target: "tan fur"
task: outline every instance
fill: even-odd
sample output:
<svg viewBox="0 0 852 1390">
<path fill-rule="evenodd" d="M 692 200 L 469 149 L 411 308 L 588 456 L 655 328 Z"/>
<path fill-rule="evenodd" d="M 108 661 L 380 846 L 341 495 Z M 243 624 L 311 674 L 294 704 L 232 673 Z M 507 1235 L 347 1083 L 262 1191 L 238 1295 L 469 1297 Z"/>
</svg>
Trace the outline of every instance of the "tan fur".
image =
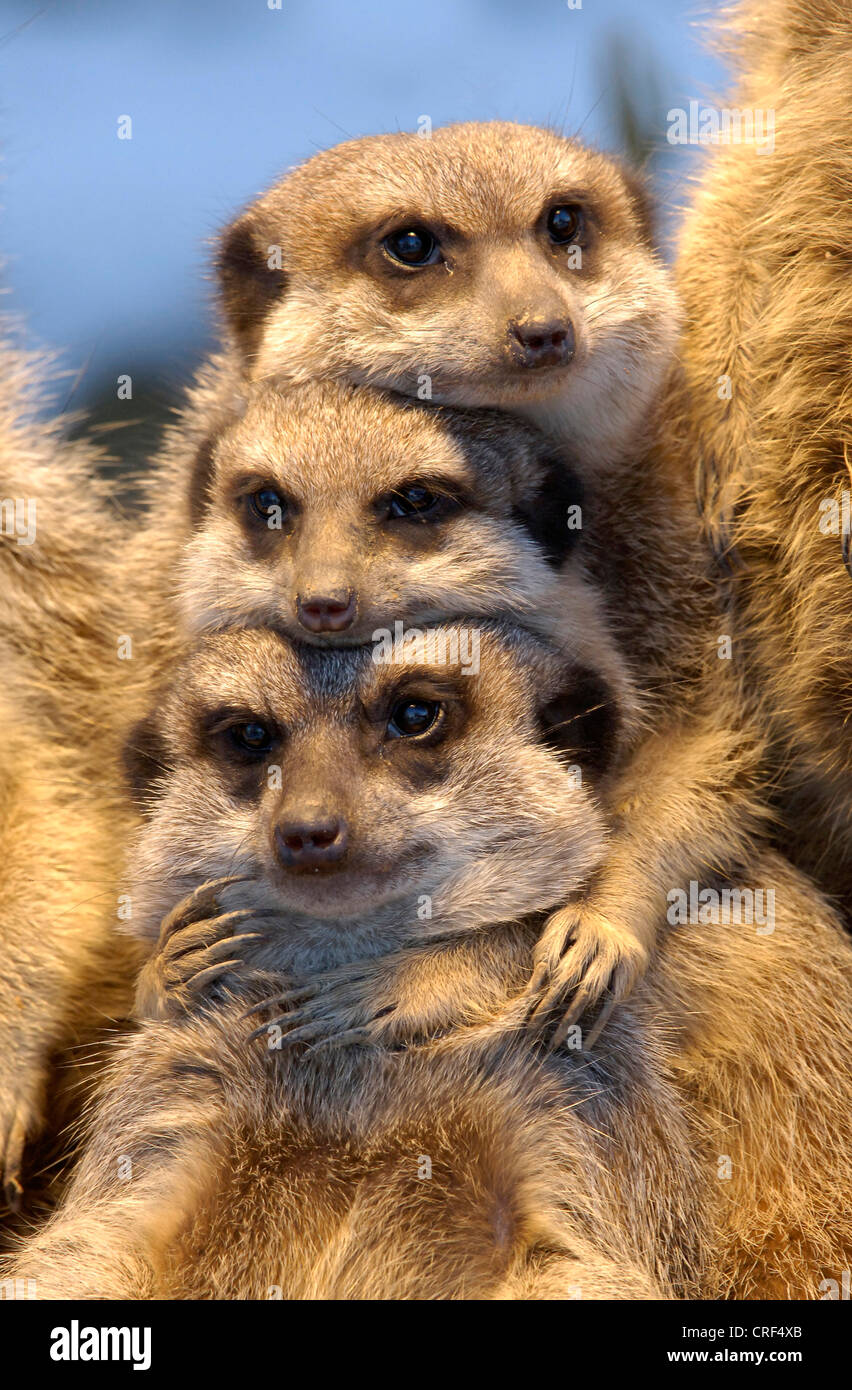
<svg viewBox="0 0 852 1390">
<path fill-rule="evenodd" d="M 204 462 L 203 495 L 196 512 L 194 531 L 175 558 L 175 626 L 191 635 L 238 626 L 269 625 L 297 640 L 336 646 L 373 642 L 400 622 L 415 626 L 452 615 L 515 615 L 555 639 L 563 652 L 605 676 L 619 703 L 622 750 L 636 732 L 641 716 L 628 665 L 609 632 L 601 595 L 581 552 L 581 488 L 537 431 L 496 412 L 461 412 L 407 402 L 375 392 L 321 381 L 286 393 L 267 387 L 250 389 L 242 412 L 213 438 Z M 354 616 L 343 630 L 312 632 L 300 619 L 301 600 L 326 595 L 350 595 Z M 389 518 L 387 506 L 414 482 L 431 489 L 438 502 L 437 518 Z M 251 498 L 261 486 L 274 487 L 284 512 L 266 521 L 252 510 Z M 167 535 L 170 521 L 161 505 L 149 525 Z M 568 513 L 573 501 L 577 515 L 573 531 Z"/>
<path fill-rule="evenodd" d="M 121 1046 L 93 1122 L 92 1137 L 64 1208 L 21 1253 L 11 1274 L 35 1280 L 38 1297 L 335 1298 L 820 1297 L 852 1253 L 848 1163 L 852 1077 L 852 981 L 848 945 L 821 899 L 779 859 L 756 858 L 739 882 L 772 887 L 778 898 L 772 932 L 704 920 L 668 929 L 655 965 L 591 1052 L 542 1050 L 522 1023 L 537 922 L 510 918 L 579 886 L 607 849 L 594 799 L 534 737 L 536 707 L 571 680 L 563 660 L 523 633 L 492 625 L 480 674 L 446 700 L 467 702 L 468 715 L 431 749 L 378 752 L 351 714 L 402 673 L 374 667 L 367 652 L 301 653 L 266 632 L 214 637 L 179 673 L 156 718 L 159 769 L 137 863 L 142 887 L 156 883 L 149 917 L 211 874 L 250 874 L 252 882 L 197 889 L 165 928 L 160 955 L 170 954 L 185 998 Z M 359 807 L 356 863 L 333 894 L 317 880 L 314 894 L 270 858 L 269 831 L 312 747 L 327 787 Z M 344 1011 L 326 1029 L 305 1033 L 299 998 L 250 1037 L 270 992 L 322 967 L 364 982 L 375 1026 L 357 1047 Z M 229 708 L 278 722 L 288 735 L 269 755 L 283 763 L 282 792 L 270 790 L 264 759 L 249 775 L 226 756 L 205 712 Z M 390 825 L 404 817 L 408 840 L 438 849 L 412 860 L 405 880 L 366 873 Z M 340 787 L 329 748 L 348 741 L 347 785 Z M 411 688 L 432 691 L 448 670 L 421 667 Z M 422 888 L 432 889 L 432 917 L 417 913 Z M 207 817 L 191 816 L 204 778 Z M 442 789 L 444 818 L 434 814 L 435 778 Z M 332 900 L 350 905 L 344 920 L 328 911 Z M 161 967 L 155 957 L 144 972 L 150 987 Z M 499 885 L 496 906 L 479 883 Z"/>
<path fill-rule="evenodd" d="M 305 919 L 305 937 L 291 966 L 306 971 L 325 967 L 357 940 L 356 919 L 369 907 L 364 933 L 400 932 L 382 922 L 380 907 L 397 923 L 400 900 L 441 891 L 440 920 L 472 929 L 498 912 L 538 911 L 574 888 L 600 860 L 601 824 L 592 795 L 593 774 L 583 779 L 572 802 L 571 836 L 565 835 L 563 807 L 550 816 L 547 806 L 561 785 L 563 770 L 546 749 L 529 749 L 537 730 L 530 701 L 537 688 L 544 719 L 555 704 L 569 765 L 584 763 L 585 682 L 573 664 L 523 631 L 485 622 L 473 630 L 479 637 L 479 670 L 468 675 L 451 642 L 430 651 L 429 639 L 465 634 L 465 627 L 442 627 L 422 633 L 410 647 L 400 638 L 385 659 L 376 662 L 373 648 L 318 651 L 267 631 L 231 631 L 209 639 L 180 667 L 158 718 L 135 738 L 149 781 L 164 777 L 162 805 L 142 834 L 136 853 L 133 932 L 156 941 L 162 916 L 196 883 L 219 876 L 228 838 L 229 873 L 254 874 L 259 864 L 277 882 L 289 913 Z M 282 872 L 272 835 L 284 814 L 298 817 L 317 807 L 335 809 L 349 824 L 349 848 L 343 862 L 330 873 L 301 875 Z M 417 693 L 441 708 L 441 722 L 422 739 L 404 739 L 385 729 L 395 702 Z M 233 751 L 228 730 L 255 715 L 275 733 L 270 752 L 252 763 Z M 564 862 L 538 868 L 540 850 L 548 864 L 548 836 L 572 842 Z M 340 919 L 341 934 L 328 931 L 328 917 Z M 511 876 L 499 872 L 503 858 L 514 865 Z M 163 877 L 164 854 L 175 872 Z"/>
<path fill-rule="evenodd" d="M 154 665 L 166 668 L 182 632 L 268 621 L 292 634 L 332 643 L 368 640 L 378 628 L 454 615 L 508 612 L 538 626 L 575 657 L 596 642 L 595 664 L 602 666 L 606 628 L 607 674 L 626 718 L 606 800 L 620 830 L 606 869 L 586 899 L 554 917 L 543 937 L 530 990 L 539 1005 L 535 1023 L 548 1025 L 574 994 L 574 1011 L 626 996 L 651 955 L 661 906 L 695 860 L 716 868 L 745 855 L 762 810 L 753 791 L 760 744 L 744 726 L 736 680 L 716 654 L 722 623 L 707 576 L 691 492 L 660 448 L 634 470 L 587 470 L 529 427 L 492 413 L 462 412 L 326 382 L 291 388 L 240 385 L 221 363 L 201 383 L 150 487 L 148 520 L 137 542 L 135 568 Z M 442 526 L 386 526 L 376 509 L 384 494 L 407 481 L 430 482 L 436 475 L 451 487 L 464 484 L 469 500 Z M 322 591 L 352 597 L 358 612 L 348 631 L 312 636 L 299 629 L 299 600 Z M 270 483 L 292 504 L 293 514 L 278 532 L 247 520 L 251 492 Z M 583 476 L 582 530 L 569 534 L 564 489 L 573 467 Z M 542 521 L 568 557 L 552 567 L 536 545 Z M 640 726 L 645 733 L 635 764 L 627 756 Z M 208 436 L 200 429 L 205 413 L 212 419 Z"/>
<path fill-rule="evenodd" d="M 684 1100 L 693 1103 L 707 1128 L 704 1152 L 712 1168 L 716 1253 L 704 1269 L 702 1298 L 811 1299 L 830 1297 L 825 1280 L 840 1280 L 852 1249 L 852 1224 L 848 1167 L 852 956 L 846 936 L 815 889 L 779 857 L 764 852 L 749 863 L 738 882 L 775 890 L 774 930 L 748 925 L 701 923 L 670 929 L 646 994 L 636 1001 L 637 1013 L 648 1006 L 655 1021 L 672 1026 L 666 1060 Z"/>
<path fill-rule="evenodd" d="M 0 537 L 0 662 L 2 666 L 0 782 L 0 944 L 0 1163 L 8 1197 L 16 1203 L 22 1194 L 24 1147 L 45 1128 L 54 1141 L 80 1102 L 81 1081 L 89 1071 L 91 1045 L 129 1014 L 136 951 L 116 933 L 122 844 L 133 822 L 120 776 L 121 729 L 116 717 L 125 679 L 117 649 L 122 624 L 113 568 L 122 526 L 95 481 L 96 454 L 88 444 L 70 444 L 59 427 L 35 420 L 46 364 L 18 352 L 7 339 L 0 347 L 0 499 L 18 499 L 35 524 L 24 545 L 8 518 Z M 54 1172 L 31 1171 L 34 1188 L 48 1187 Z M 44 1164 L 50 1152 L 44 1147 L 37 1157 Z"/>
<path fill-rule="evenodd" d="M 263 632 L 233 632 L 210 639 L 181 669 L 156 718 L 150 819 L 138 846 L 134 900 L 148 905 L 135 929 L 157 932 L 161 908 L 213 874 L 250 874 L 252 882 L 193 894 L 174 933 L 185 975 L 200 958 L 220 965 L 208 1008 L 146 1027 L 122 1048 L 65 1214 L 20 1255 L 19 1269 L 37 1280 L 39 1296 L 262 1297 L 275 1285 L 288 1298 L 652 1297 L 692 1285 L 701 1180 L 671 1088 L 653 1067 L 654 1047 L 634 1049 L 611 1078 L 608 1063 L 543 1054 L 514 1027 L 493 1028 L 492 1015 L 525 980 L 537 924 L 492 926 L 559 901 L 581 884 L 606 850 L 602 819 L 591 794 L 535 738 L 535 708 L 572 682 L 564 659 L 521 631 L 485 626 L 479 675 L 423 659 L 376 666 L 368 649 L 318 653 Z M 423 1023 L 448 1035 L 422 1051 L 268 1049 L 241 1013 L 290 973 L 387 958 L 391 949 L 425 953 L 433 961 Z M 272 830 L 307 790 L 345 812 L 351 829 L 348 856 L 336 869 L 306 878 L 282 869 L 273 852 Z M 392 740 L 382 731 L 400 691 L 441 696 L 446 716 L 438 742 Z M 246 767 L 209 727 L 229 710 L 275 722 L 283 736 L 262 762 Z M 624 1199 L 647 1176 L 650 1200 L 636 1207 Z M 271 785 L 266 766 L 282 765 L 281 790 Z M 221 961 L 218 939 L 244 966 Z M 431 1178 L 417 1177 L 422 1156 L 432 1164 Z M 456 978 L 470 986 L 460 1011 Z M 221 994 L 224 973 L 238 997 Z"/>
<path fill-rule="evenodd" d="M 837 117 L 852 97 L 852 14 L 844 0 L 777 0 L 738 6 L 729 13 L 726 37 L 740 75 L 730 105 L 775 110 L 774 152 L 760 154 L 744 143 L 711 152 L 682 237 L 678 275 L 687 313 L 684 352 L 700 446 L 700 483 L 710 534 L 730 565 L 736 657 L 745 681 L 762 696 L 787 851 L 849 909 L 852 904 L 850 690 L 850 576 L 845 566 L 842 535 L 831 529 L 830 503 L 840 506 L 850 490 L 852 302 L 849 292 L 849 202 L 852 191 L 852 151 L 845 123 Z M 718 399 L 718 380 L 724 373 L 731 378 L 731 401 Z"/>
<path fill-rule="evenodd" d="M 220 259 L 226 306 L 237 349 L 250 358 L 253 378 L 301 382 L 327 375 L 458 405 L 518 408 L 552 425 L 592 462 L 635 456 L 667 368 L 677 320 L 674 296 L 648 237 L 647 212 L 637 184 L 612 160 L 546 129 L 494 121 L 437 128 L 428 140 L 404 132 L 348 142 L 313 157 L 255 202 L 224 236 Z M 519 370 L 512 351 L 511 324 L 571 324 L 575 353 L 568 366 Z M 441 262 L 416 270 L 392 262 L 381 246 L 388 233 L 414 225 L 434 232 L 441 244 Z M 585 222 L 576 242 L 582 261 L 575 266 L 570 245 L 554 246 L 546 230 L 547 210 L 562 203 L 581 208 Z M 270 254 L 278 247 L 283 268 L 269 270 Z"/>
</svg>

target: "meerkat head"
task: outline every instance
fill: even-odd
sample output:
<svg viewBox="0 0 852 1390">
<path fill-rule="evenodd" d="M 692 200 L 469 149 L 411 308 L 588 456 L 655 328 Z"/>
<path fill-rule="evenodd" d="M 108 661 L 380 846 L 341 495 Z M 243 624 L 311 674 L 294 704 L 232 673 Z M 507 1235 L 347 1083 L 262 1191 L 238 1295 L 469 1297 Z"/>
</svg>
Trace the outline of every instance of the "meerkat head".
<svg viewBox="0 0 852 1390">
<path fill-rule="evenodd" d="M 149 814 L 136 853 L 135 931 L 155 937 L 161 916 L 198 883 L 229 874 L 247 875 L 258 882 L 262 904 L 280 912 L 286 931 L 319 933 L 325 951 L 332 937 L 349 950 L 360 929 L 373 932 L 390 923 L 403 939 L 509 920 L 562 902 L 584 882 L 603 854 L 604 829 L 592 788 L 618 737 L 619 710 L 606 683 L 592 670 L 578 668 L 526 631 L 493 624 L 412 630 L 386 647 L 319 651 L 265 630 L 232 631 L 209 638 L 187 658 L 157 710 L 132 738 L 128 762 Z"/>
<path fill-rule="evenodd" d="M 190 485 L 194 530 L 182 559 L 176 583 L 184 621 L 193 634 L 238 624 L 273 626 L 295 639 L 337 645 L 370 642 L 377 630 L 405 621 L 423 622 L 458 613 L 531 613 L 545 605 L 580 532 L 572 524 L 580 510 L 580 483 L 544 437 L 525 423 L 505 415 L 432 407 L 370 390 L 323 382 L 285 390 L 268 384 L 248 388 L 244 413 L 204 444 Z M 578 575 L 573 596 L 570 579 L 560 580 L 559 609 L 576 614 L 578 639 L 588 618 Z"/>
<path fill-rule="evenodd" d="M 635 445 L 671 358 L 677 321 L 675 293 L 651 242 L 647 205 L 637 182 L 617 162 L 548 130 L 506 123 L 471 123 L 436 129 L 429 138 L 403 133 L 358 139 L 319 154 L 284 178 L 225 231 L 217 263 L 230 333 L 252 378 L 296 380 L 332 376 L 451 404 L 527 411 L 601 457 Z"/>
</svg>

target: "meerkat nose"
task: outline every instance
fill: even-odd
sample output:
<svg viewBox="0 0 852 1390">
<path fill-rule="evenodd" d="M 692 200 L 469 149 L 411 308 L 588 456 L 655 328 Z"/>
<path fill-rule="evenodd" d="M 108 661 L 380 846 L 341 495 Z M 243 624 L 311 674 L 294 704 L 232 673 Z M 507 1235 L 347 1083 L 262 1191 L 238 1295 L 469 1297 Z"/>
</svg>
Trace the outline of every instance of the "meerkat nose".
<svg viewBox="0 0 852 1390">
<path fill-rule="evenodd" d="M 569 319 L 545 321 L 533 319 L 509 322 L 508 331 L 510 353 L 515 364 L 524 368 L 539 368 L 566 365 L 574 355 L 575 339 L 573 325 Z"/>
<path fill-rule="evenodd" d="M 338 594 L 304 597 L 299 595 L 297 599 L 297 610 L 299 621 L 306 630 L 317 633 L 322 632 L 341 632 L 350 627 L 354 621 L 356 610 L 356 600 L 354 592 L 350 591 L 345 594 Z"/>
<path fill-rule="evenodd" d="M 309 812 L 303 815 L 282 820 L 274 829 L 274 846 L 279 861 L 284 868 L 294 872 L 304 872 L 321 870 L 339 862 L 345 855 L 348 844 L 348 825 L 341 816 L 324 816 Z"/>
</svg>

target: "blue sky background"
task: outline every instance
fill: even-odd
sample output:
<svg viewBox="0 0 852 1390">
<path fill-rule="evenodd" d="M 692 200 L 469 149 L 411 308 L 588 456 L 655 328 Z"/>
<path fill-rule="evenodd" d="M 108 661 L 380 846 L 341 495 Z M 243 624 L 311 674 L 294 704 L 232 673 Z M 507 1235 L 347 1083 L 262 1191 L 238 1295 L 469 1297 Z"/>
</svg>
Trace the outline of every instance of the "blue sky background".
<svg viewBox="0 0 852 1390">
<path fill-rule="evenodd" d="M 664 143 L 667 110 L 722 89 L 725 72 L 703 45 L 702 25 L 714 12 L 676 0 L 583 0 L 579 10 L 564 0 L 433 0 L 419 5 L 392 0 L 282 0 L 280 11 L 259 0 L 4 0 L 0 4 L 0 244 L 5 306 L 24 317 L 31 341 L 62 349 L 69 367 L 86 367 L 72 404 L 82 405 L 120 372 L 140 370 L 165 394 L 174 394 L 211 337 L 209 240 L 232 213 L 291 164 L 349 136 L 415 126 L 424 113 L 437 125 L 453 120 L 497 118 L 556 124 L 608 149 L 624 149 L 618 93 L 626 87 L 646 126 Z M 666 148 L 658 166 L 663 201 L 672 208 L 683 198 L 692 150 Z M 133 140 L 117 139 L 117 120 L 132 116 Z"/>
</svg>

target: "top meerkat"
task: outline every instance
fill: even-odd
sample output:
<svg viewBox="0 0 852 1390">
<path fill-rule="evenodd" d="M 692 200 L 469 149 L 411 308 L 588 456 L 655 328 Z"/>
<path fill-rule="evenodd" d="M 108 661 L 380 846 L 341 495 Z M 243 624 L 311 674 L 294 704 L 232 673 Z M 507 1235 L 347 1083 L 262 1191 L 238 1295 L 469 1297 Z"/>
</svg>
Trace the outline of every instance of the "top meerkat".
<svg viewBox="0 0 852 1390">
<path fill-rule="evenodd" d="M 251 378 L 299 382 L 327 376 L 378 386 L 441 403 L 518 410 L 572 442 L 575 452 L 605 461 L 640 451 L 645 421 L 669 367 L 678 321 L 675 294 L 651 241 L 648 211 L 640 185 L 617 162 L 546 129 L 499 122 L 455 125 L 436 130 L 428 140 L 405 132 L 346 142 L 294 169 L 227 228 L 218 256 L 230 335 Z"/>
</svg>

